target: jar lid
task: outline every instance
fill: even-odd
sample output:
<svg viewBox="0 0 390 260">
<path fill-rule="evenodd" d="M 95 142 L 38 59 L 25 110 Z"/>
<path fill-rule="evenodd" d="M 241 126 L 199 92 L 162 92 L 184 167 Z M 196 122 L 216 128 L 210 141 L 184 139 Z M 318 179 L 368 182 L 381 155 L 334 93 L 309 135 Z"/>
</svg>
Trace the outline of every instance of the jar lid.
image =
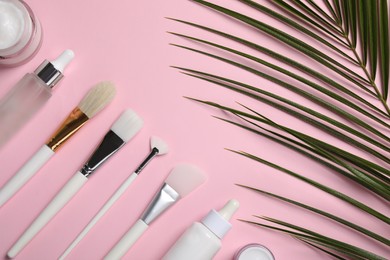
<svg viewBox="0 0 390 260">
<path fill-rule="evenodd" d="M 239 250 L 236 254 L 234 258 L 234 260 L 273 260 L 275 259 L 273 255 L 269 249 L 259 244 L 248 244 Z"/>
</svg>

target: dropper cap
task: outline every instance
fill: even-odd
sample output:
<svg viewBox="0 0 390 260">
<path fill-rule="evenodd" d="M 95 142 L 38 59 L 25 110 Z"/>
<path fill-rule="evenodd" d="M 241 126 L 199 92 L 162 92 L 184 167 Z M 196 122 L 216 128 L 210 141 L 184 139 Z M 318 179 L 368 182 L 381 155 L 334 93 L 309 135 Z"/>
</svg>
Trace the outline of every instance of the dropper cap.
<svg viewBox="0 0 390 260">
<path fill-rule="evenodd" d="M 239 203 L 237 200 L 233 199 L 227 202 L 222 209 L 218 212 L 214 210 L 211 210 L 207 216 L 201 220 L 202 224 L 204 225 L 212 232 L 218 237 L 221 239 L 224 237 L 231 228 L 231 223 L 230 225 L 229 221 L 233 215 L 237 210 L 239 207 Z"/>
<path fill-rule="evenodd" d="M 45 60 L 34 72 L 43 82 L 51 88 L 53 88 L 63 77 L 63 73 L 68 64 L 73 60 L 74 56 L 74 55 L 73 51 L 68 49 L 69 50 L 66 50 L 59 56 L 56 59 L 52 61 Z"/>
</svg>

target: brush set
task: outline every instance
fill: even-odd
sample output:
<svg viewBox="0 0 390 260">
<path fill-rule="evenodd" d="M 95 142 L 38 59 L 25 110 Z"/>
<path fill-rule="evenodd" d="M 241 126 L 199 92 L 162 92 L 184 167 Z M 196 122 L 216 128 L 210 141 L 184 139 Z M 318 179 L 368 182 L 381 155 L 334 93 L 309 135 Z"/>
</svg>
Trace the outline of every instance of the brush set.
<svg viewBox="0 0 390 260">
<path fill-rule="evenodd" d="M 58 192 L 12 246 L 7 253 L 8 258 L 15 258 L 29 243 L 59 213 L 63 207 L 73 199 L 77 199 L 77 194 L 81 189 L 100 167 L 107 162 L 143 128 L 143 120 L 137 113 L 130 109 L 126 109 L 112 124 L 110 128 L 98 143 L 90 147 L 95 146 L 89 158 Z M 69 114 L 41 148 L 0 188 L 0 209 L 39 171 L 44 168 L 45 164 L 56 154 L 60 157 L 60 150 L 70 138 L 80 131 L 88 131 L 87 123 L 108 106 L 115 97 L 116 89 L 113 83 L 109 81 L 104 81 L 96 84 L 89 90 L 79 103 Z M 148 228 L 160 217 L 166 211 L 206 181 L 207 177 L 203 171 L 191 164 L 177 164 L 170 173 L 138 219 L 110 250 L 104 258 L 108 260 L 121 259 Z M 150 139 L 150 151 L 139 165 L 121 184 L 66 249 L 62 253 L 57 259 L 66 259 L 71 252 L 129 188 L 153 159 L 167 153 L 169 149 L 165 141 L 153 135 Z M 32 77 L 40 78 L 43 90 L 54 85 L 61 79 L 64 68 L 73 58 L 73 52 L 67 50 L 56 60 L 52 62 L 45 62 Z M 24 115 L 24 111 L 12 112 L 11 104 L 15 98 L 21 99 L 19 94 L 6 96 L 4 100 L 0 102 L 0 123 L 5 120 L 13 123 L 12 117 Z M 217 226 L 225 225 L 229 229 L 229 223 L 224 220 L 220 220 L 218 215 L 212 215 L 209 229 L 212 229 L 213 221 L 221 222 Z M 188 243 L 180 247 L 182 252 L 190 252 L 190 248 L 196 248 L 196 246 Z M 20 125 L 33 115 L 30 110 L 30 115 L 14 119 Z M 230 217 L 238 207 L 238 202 L 229 207 Z M 11 137 L 7 135 L 2 137 L 0 132 L 0 139 L 6 140 Z M 165 259 L 176 259 L 166 255 Z M 189 259 L 211 259 L 202 257 Z M 28 103 L 28 95 L 26 95 L 24 100 Z M 140 195 L 137 200 L 144 199 Z"/>
</svg>

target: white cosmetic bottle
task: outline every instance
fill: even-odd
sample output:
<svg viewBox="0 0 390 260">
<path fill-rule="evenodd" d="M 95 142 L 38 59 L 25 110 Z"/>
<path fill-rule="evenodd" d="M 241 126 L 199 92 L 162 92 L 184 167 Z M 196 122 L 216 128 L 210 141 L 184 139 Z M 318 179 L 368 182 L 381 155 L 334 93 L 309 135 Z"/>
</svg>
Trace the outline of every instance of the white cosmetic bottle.
<svg viewBox="0 0 390 260">
<path fill-rule="evenodd" d="M 69 50 L 65 50 L 58 58 L 50 62 L 46 60 L 36 69 L 34 73 L 27 73 L 0 101 L 0 147 L 8 140 L 25 123 L 46 103 L 51 96 L 51 89 L 60 81 L 63 76 L 63 72 L 66 67 L 74 57 L 73 51 Z"/>
<path fill-rule="evenodd" d="M 221 247 L 221 240 L 231 228 L 231 224 L 228 222 L 234 213 L 238 209 L 239 205 L 238 200 L 229 200 L 219 212 L 211 210 L 208 215 L 199 222 L 195 222 L 191 227 L 187 229 L 171 248 L 163 258 L 163 260 L 208 260 L 212 259 Z"/>
</svg>

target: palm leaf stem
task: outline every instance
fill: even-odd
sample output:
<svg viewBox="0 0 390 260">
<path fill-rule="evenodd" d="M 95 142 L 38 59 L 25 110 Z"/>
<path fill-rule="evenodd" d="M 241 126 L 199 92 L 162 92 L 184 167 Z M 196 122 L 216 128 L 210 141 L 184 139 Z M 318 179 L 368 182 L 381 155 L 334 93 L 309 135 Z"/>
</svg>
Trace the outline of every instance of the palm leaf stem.
<svg viewBox="0 0 390 260">
<path fill-rule="evenodd" d="M 359 125 L 369 131 L 373 133 L 382 139 L 388 142 L 390 141 L 390 138 L 380 132 L 375 128 L 365 122 L 342 109 L 327 102 L 318 97 L 300 89 L 292 85 L 278 79 L 267 74 L 261 72 L 250 67 L 244 65 L 221 57 L 195 49 L 180 45 L 172 44 L 174 46 L 185 49 L 193 51 L 222 61 L 245 70 L 254 74 L 262 77 L 268 80 L 288 89 L 300 95 L 305 97 L 310 100 L 325 107 L 329 110 L 346 118 Z"/>
<path fill-rule="evenodd" d="M 390 240 L 371 231 L 346 220 L 343 218 L 338 217 L 334 215 L 321 210 L 299 202 L 272 193 L 245 185 L 237 184 L 238 186 L 243 187 L 262 194 L 269 196 L 288 203 L 292 204 L 310 211 L 323 216 L 339 223 L 352 229 L 357 231 L 382 243 L 388 246 L 390 246 Z"/>
</svg>

